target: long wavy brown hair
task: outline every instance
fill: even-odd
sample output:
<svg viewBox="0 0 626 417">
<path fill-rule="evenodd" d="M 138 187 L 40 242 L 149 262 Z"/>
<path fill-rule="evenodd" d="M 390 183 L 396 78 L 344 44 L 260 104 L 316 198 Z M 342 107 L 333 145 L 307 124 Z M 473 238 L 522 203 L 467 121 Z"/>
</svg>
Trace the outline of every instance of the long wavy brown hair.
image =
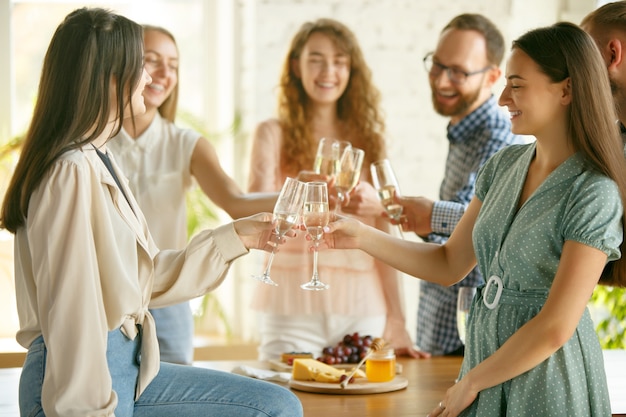
<svg viewBox="0 0 626 417">
<path fill-rule="evenodd" d="M 371 72 L 364 59 L 363 54 L 353 32 L 343 24 L 333 19 L 324 18 L 302 24 L 292 41 L 284 63 L 278 89 L 278 117 L 283 133 L 284 140 L 281 152 L 281 163 L 285 172 L 296 173 L 303 169 L 311 170 L 319 138 L 313 138 L 310 120 L 310 116 L 307 112 L 309 99 L 300 79 L 294 72 L 292 62 L 299 59 L 304 47 L 312 34 L 321 33 L 331 39 L 337 48 L 349 56 L 350 66 L 350 76 L 346 89 L 339 99 L 337 105 L 337 116 L 345 127 L 344 137 L 350 138 L 353 145 L 365 151 L 365 164 L 385 157 L 384 133 L 385 125 L 380 106 L 381 99 L 379 90 L 373 85 Z"/>
</svg>

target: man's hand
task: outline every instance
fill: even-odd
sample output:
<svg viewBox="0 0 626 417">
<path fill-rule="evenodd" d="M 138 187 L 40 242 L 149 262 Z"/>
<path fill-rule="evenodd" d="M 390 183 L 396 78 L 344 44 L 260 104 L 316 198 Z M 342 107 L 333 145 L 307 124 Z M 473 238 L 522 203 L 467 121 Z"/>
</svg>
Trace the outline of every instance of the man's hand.
<svg viewBox="0 0 626 417">
<path fill-rule="evenodd" d="M 434 205 L 434 201 L 424 197 L 396 197 L 396 201 L 403 207 L 403 213 L 400 222 L 404 231 L 413 231 L 419 236 L 425 237 L 432 232 L 431 222 L 431 218 Z M 398 224 L 400 223 L 391 219 L 391 224 Z"/>
<path fill-rule="evenodd" d="M 347 197 L 341 212 L 348 214 L 365 217 L 378 217 L 385 211 L 380 201 L 377 192 L 371 184 L 363 181 L 358 183 L 352 191 Z"/>
</svg>

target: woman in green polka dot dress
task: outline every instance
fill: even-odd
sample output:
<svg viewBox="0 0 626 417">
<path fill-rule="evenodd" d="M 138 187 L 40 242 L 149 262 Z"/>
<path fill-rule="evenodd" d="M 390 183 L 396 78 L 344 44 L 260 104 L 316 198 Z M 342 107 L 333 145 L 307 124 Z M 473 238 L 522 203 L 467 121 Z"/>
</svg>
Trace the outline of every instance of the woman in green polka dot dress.
<svg viewBox="0 0 626 417">
<path fill-rule="evenodd" d="M 443 245 L 400 240 L 350 219 L 341 217 L 328 226 L 324 245 L 331 248 L 359 248 L 400 270 L 429 281 L 447 285 L 457 282 L 478 263 L 487 282 L 474 299 L 468 323 L 466 352 L 459 380 L 432 411 L 430 416 L 610 416 L 611 412 L 601 350 L 586 305 L 601 275 L 624 285 L 626 262 L 621 257 L 624 232 L 623 211 L 626 189 L 626 170 L 607 73 L 593 41 L 577 26 L 566 22 L 530 31 L 515 41 L 507 64 L 506 85 L 499 102 L 510 111 L 513 133 L 534 136 L 536 141 L 527 145 L 511 145 L 492 157 L 481 169 L 476 184 L 476 194 L 448 242 Z"/>
</svg>

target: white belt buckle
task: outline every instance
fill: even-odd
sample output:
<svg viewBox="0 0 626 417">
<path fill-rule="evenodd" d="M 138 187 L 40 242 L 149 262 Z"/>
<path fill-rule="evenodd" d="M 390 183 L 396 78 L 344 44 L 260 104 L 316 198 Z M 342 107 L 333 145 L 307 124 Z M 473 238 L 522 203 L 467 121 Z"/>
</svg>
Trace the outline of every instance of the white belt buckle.
<svg viewBox="0 0 626 417">
<path fill-rule="evenodd" d="M 501 297 L 502 292 L 503 288 L 503 283 L 500 277 L 496 276 L 497 275 L 492 275 L 487 282 L 483 292 L 483 302 L 487 308 L 493 310 L 498 304 Z M 494 283 L 498 286 L 494 299 L 490 302 L 487 301 L 486 297 L 490 288 Z"/>
</svg>

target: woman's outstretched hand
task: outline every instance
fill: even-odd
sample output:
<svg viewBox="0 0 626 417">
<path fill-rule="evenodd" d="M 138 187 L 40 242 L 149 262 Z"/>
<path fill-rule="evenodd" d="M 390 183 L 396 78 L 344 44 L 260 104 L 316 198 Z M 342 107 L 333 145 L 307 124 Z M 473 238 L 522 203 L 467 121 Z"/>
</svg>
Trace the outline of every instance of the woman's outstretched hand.
<svg viewBox="0 0 626 417">
<path fill-rule="evenodd" d="M 362 223 L 354 218 L 346 217 L 340 215 L 332 214 L 331 222 L 324 228 L 324 234 L 321 242 L 319 248 L 338 249 L 350 249 L 359 248 L 360 242 L 360 233 L 363 227 Z"/>
<path fill-rule="evenodd" d="M 237 234 L 238 234 L 245 247 L 249 249 L 259 249 L 267 251 L 271 251 L 279 245 L 284 243 L 286 239 L 279 239 L 274 232 L 275 225 L 272 213 L 261 213 L 238 219 L 233 221 L 233 225 Z M 296 234 L 295 230 L 291 230 L 284 235 L 293 238 Z"/>
</svg>

